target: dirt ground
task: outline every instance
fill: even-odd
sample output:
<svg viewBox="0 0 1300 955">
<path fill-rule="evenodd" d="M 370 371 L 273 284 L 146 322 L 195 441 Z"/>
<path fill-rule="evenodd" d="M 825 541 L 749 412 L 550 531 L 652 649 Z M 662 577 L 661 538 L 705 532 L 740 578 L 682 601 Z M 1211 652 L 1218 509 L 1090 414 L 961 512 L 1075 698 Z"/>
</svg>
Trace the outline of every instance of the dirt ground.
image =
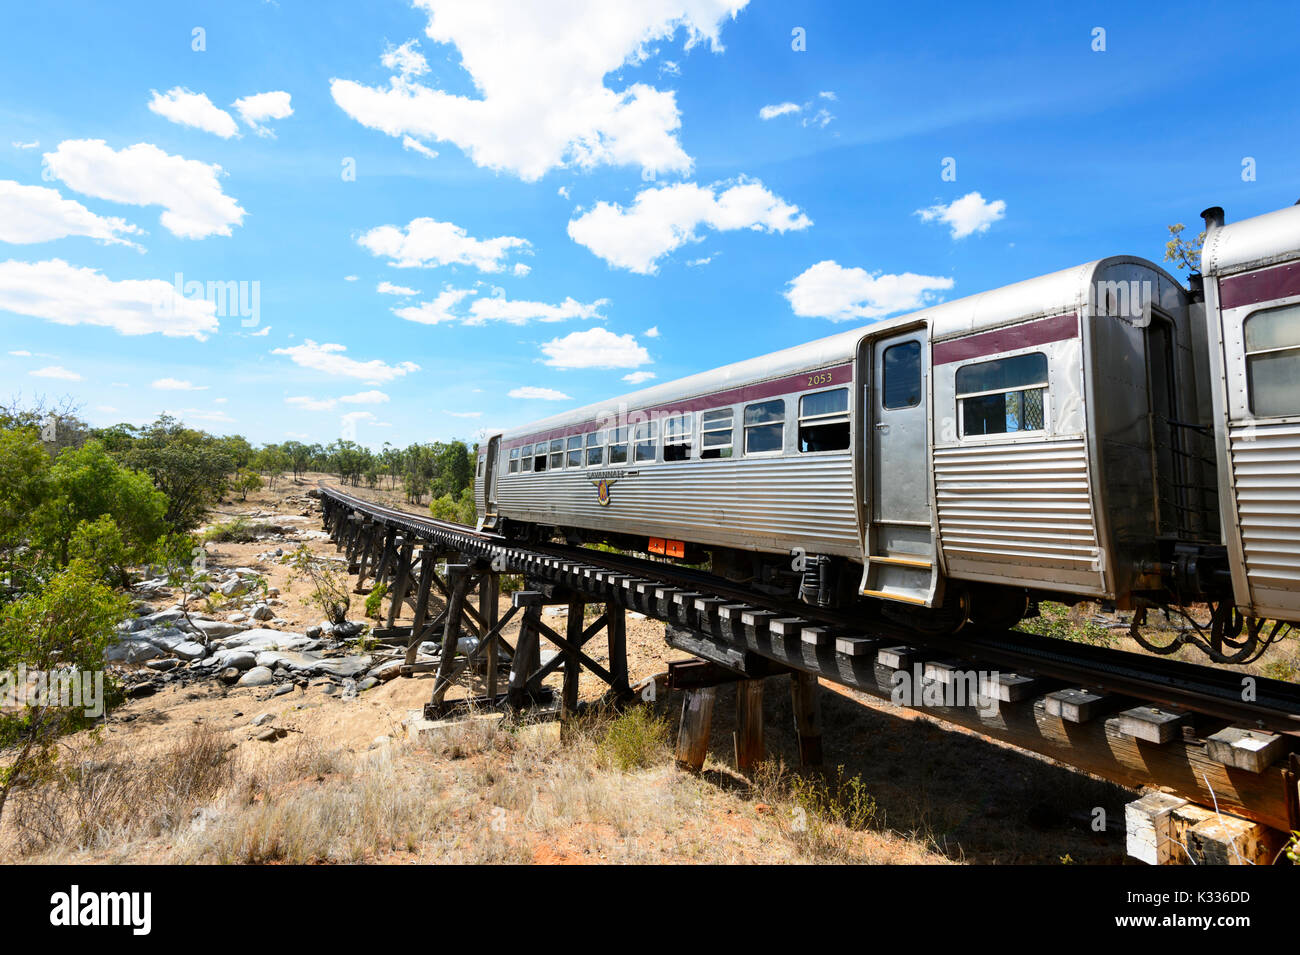
<svg viewBox="0 0 1300 955">
<path fill-rule="evenodd" d="M 1134 793 L 1040 757 L 834 685 L 823 696 L 824 747 L 830 779 L 859 777 L 871 808 L 851 818 L 825 806 L 782 768 L 798 764 L 788 681 L 772 677 L 765 691 L 767 763 L 759 780 L 746 780 L 733 768 L 734 689 L 720 688 L 708 761 L 699 777 L 674 768 L 670 751 L 682 697 L 671 693 L 655 702 L 660 736 L 650 759 L 632 768 L 609 765 L 607 728 L 595 725 L 565 743 L 553 722 L 507 731 L 483 716 L 464 720 L 422 740 L 409 740 L 404 722 L 430 698 L 433 679 L 400 677 L 349 697 L 312 684 L 272 698 L 269 688 L 230 688 L 215 680 L 169 688 L 118 707 L 100 729 L 68 741 L 67 764 L 147 766 L 154 784 L 191 750 L 218 740 L 222 763 L 234 774 L 210 792 L 166 790 L 158 799 L 179 807 L 161 822 L 124 806 L 105 812 L 119 821 L 88 834 L 59 818 L 55 835 L 25 841 L 8 812 L 0 834 L 0 851 L 12 858 L 85 862 L 186 861 L 884 862 L 919 863 L 1122 863 L 1124 805 Z M 321 617 L 304 602 L 305 588 L 271 552 L 306 545 L 319 555 L 335 555 L 332 543 L 309 533 L 320 529 L 319 508 L 305 497 L 316 475 L 222 504 L 211 521 L 261 520 L 297 528 L 288 541 L 209 544 L 209 565 L 255 568 L 280 592 L 282 629 L 301 631 Z M 629 667 L 633 680 L 663 671 L 669 660 L 687 658 L 665 644 L 662 622 L 633 618 L 628 620 Z M 584 671 L 580 689 L 585 700 L 597 697 L 604 686 Z M 1088 825 L 1100 805 L 1112 823 L 1097 834 Z M 401 493 L 358 493 L 401 506 Z M 600 640 L 591 641 L 590 656 L 607 662 Z M 284 731 L 273 741 L 258 739 L 267 725 Z M 355 594 L 350 619 L 360 619 L 364 597 Z M 483 692 L 477 682 L 448 694 Z M 810 826 L 799 821 L 810 806 L 815 816 Z M 513 645 L 517 625 L 504 634 Z"/>
</svg>

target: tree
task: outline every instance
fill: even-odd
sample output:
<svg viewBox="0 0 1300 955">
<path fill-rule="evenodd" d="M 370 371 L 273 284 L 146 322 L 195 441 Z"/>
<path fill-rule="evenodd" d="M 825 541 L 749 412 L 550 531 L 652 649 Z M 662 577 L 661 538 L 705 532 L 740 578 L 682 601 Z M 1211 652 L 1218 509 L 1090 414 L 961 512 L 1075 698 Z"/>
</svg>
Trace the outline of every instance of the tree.
<svg viewBox="0 0 1300 955">
<path fill-rule="evenodd" d="M 23 543 L 28 530 L 32 513 L 48 495 L 50 461 L 33 427 L 0 429 L 0 560 L 5 577 L 11 577 L 13 568 L 12 558 L 14 549 Z"/>
<path fill-rule="evenodd" d="M 243 467 L 236 473 L 233 484 L 235 490 L 239 493 L 241 501 L 245 501 L 249 492 L 258 490 L 263 487 L 263 480 L 257 472 Z"/>
<path fill-rule="evenodd" d="M 120 455 L 126 466 L 146 472 L 168 499 L 167 523 L 177 531 L 191 530 L 201 523 L 209 509 L 225 492 L 228 475 L 236 469 L 234 459 L 222 445 L 206 433 L 187 428 L 174 418 L 164 415 L 141 432 L 130 448 Z"/>
<path fill-rule="evenodd" d="M 30 536 L 33 542 L 51 554 L 59 566 L 65 566 L 70 558 L 70 543 L 81 522 L 94 522 L 106 514 L 116 523 L 123 544 L 125 559 L 138 562 L 148 559 L 153 546 L 166 530 L 167 497 L 155 488 L 148 476 L 121 466 L 105 450 L 98 440 L 90 440 L 80 448 L 68 448 L 61 452 L 49 471 L 48 494 L 31 516 Z"/>
<path fill-rule="evenodd" d="M 1202 231 L 1190 242 L 1181 237 L 1185 227 L 1181 222 L 1167 227 L 1171 238 L 1166 244 L 1164 261 L 1175 263 L 1178 268 L 1185 269 L 1190 273 L 1197 273 L 1200 269 L 1200 256 L 1206 233 Z"/>
<path fill-rule="evenodd" d="M 313 456 L 312 448 L 298 441 L 289 441 L 284 443 L 282 449 L 288 459 L 295 481 L 299 480 L 301 476 L 310 466 Z"/>
<path fill-rule="evenodd" d="M 103 655 L 118 622 L 124 618 L 129 601 L 97 580 L 92 568 L 76 560 L 68 568 L 54 576 L 40 592 L 19 599 L 0 610 L 0 669 L 15 673 L 21 665 L 48 678 L 46 695 L 24 699 L 19 710 L 0 713 L 0 744 L 12 746 L 14 753 L 0 773 L 0 816 L 12 789 L 30 782 L 51 759 L 58 737 L 85 724 L 91 715 L 83 695 L 81 709 L 63 705 L 57 693 L 49 692 L 51 674 L 61 674 L 84 687 L 83 675 L 103 669 Z"/>
</svg>

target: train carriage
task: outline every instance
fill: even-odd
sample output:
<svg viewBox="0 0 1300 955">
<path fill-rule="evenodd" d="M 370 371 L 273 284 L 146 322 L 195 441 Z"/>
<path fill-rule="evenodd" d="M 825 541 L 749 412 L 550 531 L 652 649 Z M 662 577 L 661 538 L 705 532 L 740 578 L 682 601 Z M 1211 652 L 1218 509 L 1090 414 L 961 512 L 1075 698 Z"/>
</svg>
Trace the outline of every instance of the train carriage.
<svg viewBox="0 0 1300 955">
<path fill-rule="evenodd" d="M 1207 210 L 1202 265 L 1209 336 L 1214 428 L 1217 442 L 1222 523 L 1236 605 L 1249 617 L 1300 620 L 1300 205 L 1225 225 L 1221 208 Z"/>
<path fill-rule="evenodd" d="M 968 620 L 1009 626 L 1035 594 L 1073 595 L 1130 604 L 1136 595 L 1160 588 L 1158 572 L 1173 545 L 1218 542 L 1212 452 L 1196 445 L 1209 431 L 1210 406 L 1202 400 L 1206 329 L 1189 294 L 1162 269 L 1141 259 L 1115 256 L 633 393 L 490 436 L 478 460 L 480 522 L 512 535 L 562 534 L 571 540 L 600 540 L 689 560 L 709 553 L 714 570 L 758 587 L 843 606 L 870 600 L 914 624 L 950 629 Z"/>
</svg>

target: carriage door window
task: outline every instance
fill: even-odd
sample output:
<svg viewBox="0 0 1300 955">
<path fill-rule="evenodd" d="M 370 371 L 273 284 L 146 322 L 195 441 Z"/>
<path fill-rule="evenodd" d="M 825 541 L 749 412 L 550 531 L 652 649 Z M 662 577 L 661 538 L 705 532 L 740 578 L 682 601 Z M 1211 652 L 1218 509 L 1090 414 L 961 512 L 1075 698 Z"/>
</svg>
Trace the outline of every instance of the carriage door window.
<svg viewBox="0 0 1300 955">
<path fill-rule="evenodd" d="M 850 445 L 850 430 L 848 412 L 848 388 L 843 388 L 804 396 L 800 398 L 799 413 L 799 448 L 801 452 L 814 452 L 844 450 Z"/>
<path fill-rule="evenodd" d="M 734 416 L 731 408 L 704 412 L 701 416 L 701 459 L 731 458 L 733 453 L 733 438 L 732 433 Z"/>
<path fill-rule="evenodd" d="M 773 453 L 783 451 L 783 436 L 785 409 L 785 403 L 783 398 L 749 405 L 744 410 L 745 454 Z"/>
<path fill-rule="evenodd" d="M 664 422 L 664 462 L 689 460 L 691 456 L 692 422 L 692 417 L 690 413 L 665 417 Z"/>
<path fill-rule="evenodd" d="M 883 407 L 887 409 L 911 408 L 919 405 L 921 400 L 921 346 L 919 341 L 908 341 L 886 348 L 882 360 L 882 383 Z"/>
<path fill-rule="evenodd" d="M 533 468 L 533 445 L 528 445 L 523 447 L 520 453 L 521 461 L 520 468 L 521 472 L 531 472 Z"/>
<path fill-rule="evenodd" d="M 1294 305 L 1255 313 L 1246 318 L 1243 326 L 1246 357 L 1246 371 L 1251 414 L 1264 417 L 1300 414 L 1300 306 Z"/>
<path fill-rule="evenodd" d="M 963 437 L 1001 434 L 1043 430 L 1045 426 L 1045 395 L 1048 384 L 1047 357 L 1042 353 L 1031 353 L 962 366 L 956 372 L 955 380 Z"/>
</svg>

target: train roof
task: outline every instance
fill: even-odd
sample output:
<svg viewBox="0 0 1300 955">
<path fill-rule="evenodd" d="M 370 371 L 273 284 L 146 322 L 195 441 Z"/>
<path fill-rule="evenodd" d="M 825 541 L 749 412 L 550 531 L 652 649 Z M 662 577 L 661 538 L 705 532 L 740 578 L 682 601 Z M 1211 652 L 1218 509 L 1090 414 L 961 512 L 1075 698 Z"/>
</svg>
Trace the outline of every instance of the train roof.
<svg viewBox="0 0 1300 955">
<path fill-rule="evenodd" d="M 1134 264 L 1149 267 L 1177 285 L 1177 281 L 1149 260 L 1128 256 L 1114 256 L 989 290 L 801 344 L 600 401 L 500 432 L 507 439 L 600 419 L 622 404 L 631 409 L 659 407 L 700 395 L 851 360 L 863 334 L 928 323 L 932 340 L 941 340 L 1028 319 L 1058 315 L 1070 310 L 1080 310 L 1087 304 L 1090 283 L 1099 270 L 1112 265 Z"/>
<path fill-rule="evenodd" d="M 1202 273 L 1206 275 L 1219 275 L 1251 269 L 1271 264 L 1277 261 L 1293 259 L 1300 255 L 1300 204 L 1224 225 L 1212 230 L 1208 236 L 1202 252 Z"/>
</svg>

